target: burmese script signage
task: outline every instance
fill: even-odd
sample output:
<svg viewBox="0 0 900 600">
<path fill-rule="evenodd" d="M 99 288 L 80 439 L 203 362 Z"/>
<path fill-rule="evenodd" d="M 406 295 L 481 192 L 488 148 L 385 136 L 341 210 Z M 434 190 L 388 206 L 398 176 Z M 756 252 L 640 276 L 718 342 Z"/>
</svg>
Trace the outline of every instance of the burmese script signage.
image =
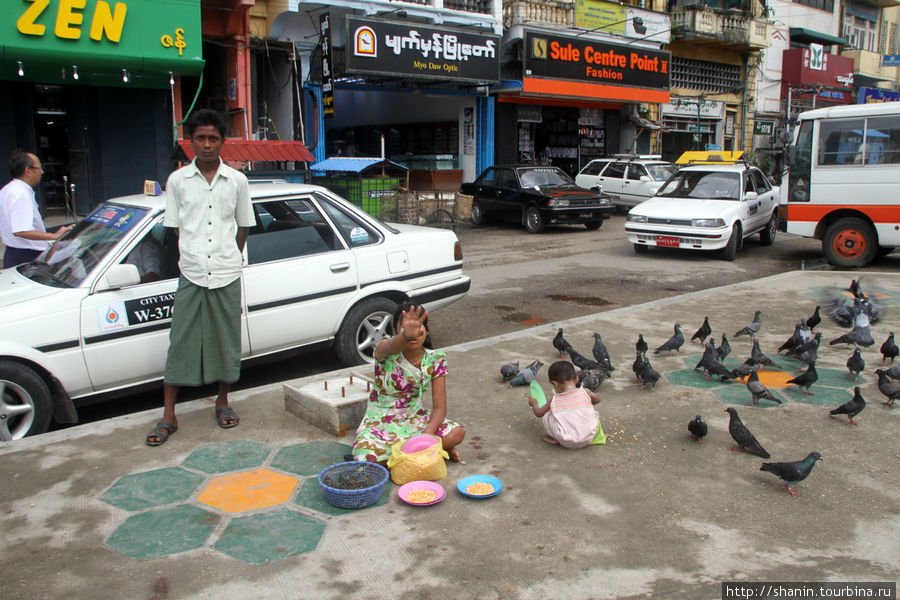
<svg viewBox="0 0 900 600">
<path fill-rule="evenodd" d="M 487 82 L 499 82 L 499 55 L 500 37 L 495 35 L 485 35 L 442 28 L 427 27 L 407 22 L 394 22 L 348 17 L 348 29 L 346 55 L 348 72 L 402 75 L 417 77 Z"/>
<path fill-rule="evenodd" d="M 565 37 L 525 31 L 525 50 L 524 77 L 538 77 L 665 90 L 669 90 L 669 75 L 670 53 L 665 51 L 603 42 L 577 37 Z"/>
</svg>

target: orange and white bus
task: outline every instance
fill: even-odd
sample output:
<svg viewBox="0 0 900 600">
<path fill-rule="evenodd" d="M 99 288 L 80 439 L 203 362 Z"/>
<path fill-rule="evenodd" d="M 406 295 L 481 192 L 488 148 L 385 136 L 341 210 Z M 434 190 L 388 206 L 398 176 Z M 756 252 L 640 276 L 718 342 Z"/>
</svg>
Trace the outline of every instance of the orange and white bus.
<svg viewBox="0 0 900 600">
<path fill-rule="evenodd" d="M 782 178 L 779 220 L 780 230 L 822 240 L 823 250 L 830 263 L 842 267 L 860 267 L 900 246 L 900 102 L 834 106 L 801 113 L 793 133 L 793 142 L 786 150 L 787 168 Z"/>
</svg>

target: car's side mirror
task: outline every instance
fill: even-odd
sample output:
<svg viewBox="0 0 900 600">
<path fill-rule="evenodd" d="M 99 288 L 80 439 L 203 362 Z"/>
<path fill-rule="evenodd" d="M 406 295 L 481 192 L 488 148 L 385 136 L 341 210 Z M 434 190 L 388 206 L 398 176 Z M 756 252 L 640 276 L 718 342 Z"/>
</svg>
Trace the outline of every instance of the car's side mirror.
<svg viewBox="0 0 900 600">
<path fill-rule="evenodd" d="M 744 198 L 745 201 L 755 201 L 758 197 L 758 193 L 754 191 L 749 191 L 745 193 Z"/>
<path fill-rule="evenodd" d="M 592 191 L 601 192 L 602 190 L 601 186 L 599 185 L 597 185 L 590 188 Z"/>
<path fill-rule="evenodd" d="M 639 178 L 640 181 L 645 182 L 649 182 L 652 180 L 646 175 L 641 175 Z"/>
<path fill-rule="evenodd" d="M 137 266 L 129 263 L 113 265 L 99 280 L 97 288 L 99 291 L 117 289 L 134 285 L 139 284 L 141 280 Z"/>
</svg>

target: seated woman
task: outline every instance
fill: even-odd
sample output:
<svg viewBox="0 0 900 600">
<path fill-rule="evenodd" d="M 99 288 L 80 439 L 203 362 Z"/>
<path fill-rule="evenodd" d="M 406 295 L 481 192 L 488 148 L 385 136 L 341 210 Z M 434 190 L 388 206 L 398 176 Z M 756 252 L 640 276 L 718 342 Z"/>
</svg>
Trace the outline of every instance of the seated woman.
<svg viewBox="0 0 900 600">
<path fill-rule="evenodd" d="M 456 446 L 464 439 L 465 431 L 459 423 L 446 419 L 447 410 L 446 387 L 447 362 L 444 351 L 425 349 L 424 344 L 428 334 L 428 315 L 423 306 L 405 303 L 398 307 L 393 316 L 394 337 L 379 342 L 375 350 L 375 380 L 365 414 L 357 430 L 352 452 L 354 460 L 386 463 L 392 445 L 396 442 L 425 432 L 441 438 L 443 447 L 453 461 L 460 461 L 460 456 Z M 427 410 L 422 401 L 423 395 L 430 387 L 432 395 L 432 408 Z"/>
</svg>

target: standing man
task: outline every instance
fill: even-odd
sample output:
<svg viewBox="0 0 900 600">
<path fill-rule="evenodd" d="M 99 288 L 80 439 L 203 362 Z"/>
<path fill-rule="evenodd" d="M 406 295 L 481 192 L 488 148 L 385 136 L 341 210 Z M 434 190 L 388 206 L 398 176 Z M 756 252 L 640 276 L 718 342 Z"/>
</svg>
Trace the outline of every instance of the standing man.
<svg viewBox="0 0 900 600">
<path fill-rule="evenodd" d="M 60 228 L 54 233 L 47 232 L 40 214 L 35 198 L 34 187 L 40 182 L 43 172 L 40 160 L 36 155 L 22 150 L 15 150 L 9 160 L 9 170 L 13 179 L 0 190 L 0 238 L 6 247 L 3 262 L 3 268 L 7 268 L 31 261 L 50 246 L 50 242 L 59 238 L 71 229 L 72 225 Z"/>
<path fill-rule="evenodd" d="M 247 178 L 241 173 L 225 165 L 220 158 L 226 127 L 224 115 L 211 110 L 199 110 L 187 120 L 185 128 L 196 156 L 192 163 L 171 174 L 166 185 L 167 204 L 164 225 L 176 229 L 179 239 L 179 281 L 174 302 L 169 347 L 164 375 L 164 417 L 146 438 L 147 446 L 161 446 L 177 428 L 175 409 L 179 385 L 196 386 L 219 382 L 215 411 L 219 427 L 230 428 L 239 424 L 239 417 L 228 404 L 229 385 L 239 379 L 241 346 L 240 317 L 242 251 L 250 228 L 255 222 Z"/>
</svg>

